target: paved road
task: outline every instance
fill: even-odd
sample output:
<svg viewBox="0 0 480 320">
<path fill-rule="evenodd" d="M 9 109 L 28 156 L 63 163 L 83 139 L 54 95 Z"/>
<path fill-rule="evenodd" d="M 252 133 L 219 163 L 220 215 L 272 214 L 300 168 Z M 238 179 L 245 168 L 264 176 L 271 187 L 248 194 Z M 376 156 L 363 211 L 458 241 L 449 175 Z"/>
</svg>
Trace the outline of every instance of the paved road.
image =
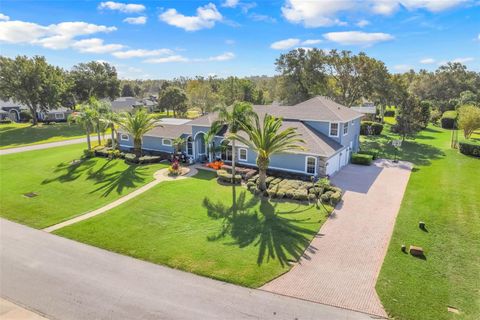
<svg viewBox="0 0 480 320">
<path fill-rule="evenodd" d="M 4 155 L 9 154 L 23 152 L 28 151 L 45 149 L 49 148 L 62 146 L 81 143 L 86 143 L 86 136 L 85 138 L 81 138 L 69 140 L 60 141 L 48 143 L 34 145 L 4 149 L 0 150 L 0 155 Z"/>
<path fill-rule="evenodd" d="M 343 202 L 338 205 L 333 216 L 324 224 L 311 244 L 307 259 L 303 259 L 286 274 L 265 285 L 262 289 L 286 295 L 373 314 L 383 317 L 388 317 L 376 293 L 375 284 L 382 264 L 411 171 L 408 163 L 395 164 L 387 160 L 380 160 L 371 166 L 349 165 L 332 178 L 333 183 L 345 190 Z"/>
<path fill-rule="evenodd" d="M 0 218 L 0 296 L 53 319 L 227 319 L 371 319 L 368 315 L 351 311 L 282 296 L 259 290 L 253 290 L 221 282 L 138 260 L 79 243 L 11 222 Z"/>
<path fill-rule="evenodd" d="M 0 319 L 5 320 L 48 320 L 46 318 L 11 302 L 7 300 L 0 298 Z"/>
</svg>

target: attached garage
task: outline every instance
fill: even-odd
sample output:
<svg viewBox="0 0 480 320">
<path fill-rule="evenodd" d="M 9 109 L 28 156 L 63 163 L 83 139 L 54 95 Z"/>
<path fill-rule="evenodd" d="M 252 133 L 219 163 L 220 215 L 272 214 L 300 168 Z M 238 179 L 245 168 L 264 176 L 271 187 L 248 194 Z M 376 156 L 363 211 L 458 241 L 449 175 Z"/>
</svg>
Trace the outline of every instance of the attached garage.
<svg viewBox="0 0 480 320">
<path fill-rule="evenodd" d="M 347 152 L 347 149 L 342 149 L 341 151 L 337 153 L 327 160 L 326 165 L 326 175 L 331 176 L 338 172 L 339 170 L 348 164 L 349 160 L 349 152 Z"/>
</svg>

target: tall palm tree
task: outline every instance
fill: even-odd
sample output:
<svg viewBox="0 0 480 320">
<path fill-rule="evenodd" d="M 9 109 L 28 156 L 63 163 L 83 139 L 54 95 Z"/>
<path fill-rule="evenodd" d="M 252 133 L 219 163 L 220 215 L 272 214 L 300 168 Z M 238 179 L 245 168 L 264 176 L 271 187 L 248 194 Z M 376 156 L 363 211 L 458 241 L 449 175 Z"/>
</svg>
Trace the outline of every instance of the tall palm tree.
<svg viewBox="0 0 480 320">
<path fill-rule="evenodd" d="M 98 140 L 98 144 L 101 145 L 101 132 L 105 130 L 102 128 L 103 120 L 104 115 L 111 111 L 111 106 L 105 101 L 96 99 L 95 97 L 91 97 L 88 103 L 95 112 L 95 125 L 97 133 Z"/>
<path fill-rule="evenodd" d="M 283 120 L 266 114 L 262 123 L 257 114 L 253 115 L 254 121 L 241 124 L 243 130 L 248 134 L 248 138 L 235 134 L 234 138 L 248 146 L 257 153 L 257 157 L 256 161 L 259 171 L 258 188 L 263 191 L 266 190 L 266 174 L 270 161 L 270 157 L 274 154 L 292 150 L 304 150 L 304 147 L 300 145 L 305 143 L 300 137 L 295 128 L 291 127 L 281 131 L 280 130 Z"/>
<path fill-rule="evenodd" d="M 75 107 L 76 110 L 79 110 L 71 114 L 71 116 L 67 119 L 70 123 L 72 122 L 80 124 L 85 129 L 87 138 L 87 142 L 88 150 L 91 150 L 91 143 L 90 134 L 94 131 L 96 112 L 89 104 L 82 104 Z"/>
<path fill-rule="evenodd" d="M 219 121 L 215 121 L 211 126 L 209 130 L 204 136 L 205 146 L 206 144 L 207 149 L 207 153 L 210 162 L 213 161 L 213 153 L 215 152 L 215 148 L 212 144 L 213 140 L 220 130 L 222 128 L 223 124 Z"/>
<path fill-rule="evenodd" d="M 116 145 L 116 138 L 115 140 L 116 134 L 116 125 L 119 121 L 119 115 L 116 113 L 110 110 L 110 111 L 104 114 L 103 114 L 101 119 L 103 123 L 106 128 L 110 128 L 111 131 L 112 149 L 115 149 Z"/>
<path fill-rule="evenodd" d="M 133 139 L 134 153 L 137 157 L 140 157 L 142 152 L 142 138 L 147 132 L 156 127 L 160 126 L 157 121 L 153 116 L 149 114 L 143 109 L 139 109 L 134 113 L 124 113 L 120 119 L 118 123 L 120 127 L 131 135 Z"/>
<path fill-rule="evenodd" d="M 251 104 L 246 102 L 235 102 L 232 106 L 228 107 L 222 106 L 215 109 L 218 113 L 218 121 L 223 124 L 228 126 L 228 129 L 231 137 L 232 147 L 232 184 L 234 179 L 235 174 L 236 156 L 236 138 L 238 131 L 242 130 L 242 125 L 250 122 L 250 118 L 255 114 Z"/>
</svg>

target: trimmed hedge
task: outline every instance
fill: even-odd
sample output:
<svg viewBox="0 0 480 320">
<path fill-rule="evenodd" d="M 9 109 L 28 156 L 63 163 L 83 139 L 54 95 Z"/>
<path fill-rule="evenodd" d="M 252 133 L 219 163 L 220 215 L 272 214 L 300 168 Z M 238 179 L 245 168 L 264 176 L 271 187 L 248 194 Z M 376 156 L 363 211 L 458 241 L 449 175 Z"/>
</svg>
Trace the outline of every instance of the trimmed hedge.
<svg viewBox="0 0 480 320">
<path fill-rule="evenodd" d="M 445 129 L 454 129 L 455 125 L 455 120 L 457 119 L 458 113 L 455 111 L 445 111 L 442 116 L 441 121 L 441 127 Z"/>
<path fill-rule="evenodd" d="M 351 162 L 354 164 L 365 165 L 370 165 L 373 159 L 373 156 L 368 154 L 363 154 L 356 153 L 352 154 Z"/>
<path fill-rule="evenodd" d="M 6 118 L 1 120 L 0 119 L 0 124 L 8 124 L 12 123 L 12 120 L 8 118 Z"/>
<path fill-rule="evenodd" d="M 217 170 L 217 176 L 220 181 L 227 183 L 231 183 L 232 181 L 232 174 L 227 172 L 226 170 Z M 241 175 L 236 174 L 234 178 L 234 183 L 236 184 L 240 184 L 242 179 Z"/>
<path fill-rule="evenodd" d="M 131 153 L 127 153 L 126 155 L 125 153 L 125 161 L 131 163 L 139 163 L 139 159 L 137 158 L 135 154 Z"/>
<path fill-rule="evenodd" d="M 374 160 L 378 159 L 378 152 L 376 151 L 372 151 L 360 150 L 356 153 L 359 154 L 370 155 L 372 156 L 372 160 Z"/>
<path fill-rule="evenodd" d="M 459 149 L 460 153 L 467 155 L 475 156 L 476 157 L 480 157 L 480 144 L 478 143 L 466 141 L 460 141 L 459 144 Z"/>
<path fill-rule="evenodd" d="M 370 121 L 362 121 L 360 127 L 360 134 L 363 135 L 380 135 L 383 130 L 383 126 L 381 123 Z"/>
</svg>

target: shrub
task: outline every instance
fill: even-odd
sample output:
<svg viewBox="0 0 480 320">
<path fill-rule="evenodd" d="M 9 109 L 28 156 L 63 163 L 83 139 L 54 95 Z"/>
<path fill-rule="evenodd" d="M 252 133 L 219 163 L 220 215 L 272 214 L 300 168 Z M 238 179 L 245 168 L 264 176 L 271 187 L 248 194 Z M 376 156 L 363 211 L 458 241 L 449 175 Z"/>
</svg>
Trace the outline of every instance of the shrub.
<svg viewBox="0 0 480 320">
<path fill-rule="evenodd" d="M 231 183 L 232 179 L 232 174 L 227 172 L 226 170 L 221 169 L 217 171 L 217 176 L 220 181 L 227 183 Z M 236 184 L 240 184 L 241 182 L 241 175 L 235 175 L 234 179 L 234 183 Z"/>
<path fill-rule="evenodd" d="M 160 156 L 143 156 L 138 159 L 139 161 L 139 163 L 144 164 L 156 163 L 160 162 L 161 158 Z"/>
<path fill-rule="evenodd" d="M 274 180 L 275 180 L 275 177 L 269 176 L 268 176 L 265 181 L 266 182 L 266 186 L 269 187 L 270 183 Z"/>
<path fill-rule="evenodd" d="M 112 145 L 112 139 L 110 138 L 108 138 L 105 145 L 108 147 L 111 147 Z"/>
<path fill-rule="evenodd" d="M 125 153 L 125 161 L 131 163 L 138 163 L 139 161 L 139 160 L 136 156 L 136 155 L 131 153 L 127 153 L 126 155 Z"/>
<path fill-rule="evenodd" d="M 304 201 L 308 200 L 308 193 L 306 189 L 299 189 L 295 191 L 294 190 L 293 199 L 296 200 L 300 201 Z"/>
<path fill-rule="evenodd" d="M 249 182 L 253 182 L 256 183 L 258 178 L 258 174 L 255 175 L 249 179 L 248 180 Z"/>
<path fill-rule="evenodd" d="M 373 156 L 366 154 L 361 154 L 356 153 L 352 154 L 351 162 L 354 164 L 366 165 L 370 165 L 373 159 Z"/>
<path fill-rule="evenodd" d="M 295 191 L 294 189 L 289 189 L 285 191 L 285 197 L 288 198 L 293 199 Z"/>
<path fill-rule="evenodd" d="M 437 125 L 439 122 L 442 116 L 442 115 L 441 111 L 437 109 L 433 109 L 431 112 L 430 116 L 430 120 L 433 124 Z"/>
<path fill-rule="evenodd" d="M 324 203 L 329 204 L 330 202 L 331 196 L 335 193 L 332 191 L 328 191 L 326 192 L 320 196 L 321 201 Z"/>
<path fill-rule="evenodd" d="M 324 189 L 323 187 L 313 187 L 309 189 L 309 194 L 312 194 L 316 196 L 321 195 L 323 193 Z"/>
<path fill-rule="evenodd" d="M 122 152 L 121 154 L 120 150 L 109 150 L 109 153 L 110 157 L 115 158 L 121 158 Z"/>
<path fill-rule="evenodd" d="M 308 196 L 308 200 L 311 202 L 315 202 L 317 199 L 317 195 L 310 193 Z"/>
<path fill-rule="evenodd" d="M 471 142 L 467 141 L 460 141 L 459 144 L 459 150 L 462 154 L 469 155 L 477 157 L 480 157 L 480 144 L 478 143 Z"/>
<path fill-rule="evenodd" d="M 92 150 L 84 150 L 83 153 L 83 157 L 86 158 L 91 158 L 95 156 L 95 152 Z"/>
<path fill-rule="evenodd" d="M 374 160 L 378 159 L 378 152 L 376 151 L 367 151 L 361 150 L 357 152 L 357 154 L 361 154 L 370 155 L 372 156 L 372 160 Z"/>
<path fill-rule="evenodd" d="M 252 186 L 256 186 L 256 183 L 254 182 L 248 181 L 246 185 L 246 186 L 249 190 Z"/>
<path fill-rule="evenodd" d="M 341 191 L 339 192 L 337 191 L 332 193 L 330 197 L 330 203 L 333 207 L 334 206 L 340 202 L 342 197 L 342 195 Z"/>
<path fill-rule="evenodd" d="M 285 192 L 281 191 L 279 191 L 276 193 L 276 197 L 280 199 L 284 198 L 285 196 Z"/>
<path fill-rule="evenodd" d="M 207 165 L 206 166 L 215 170 L 217 170 L 221 169 L 224 165 L 223 161 L 212 161 L 214 162 L 207 163 Z"/>
<path fill-rule="evenodd" d="M 362 121 L 360 127 L 360 134 L 363 135 L 380 135 L 383 130 L 383 126 L 381 123 L 370 121 Z"/>
<path fill-rule="evenodd" d="M 108 152 L 112 151 L 107 148 L 103 148 L 101 149 L 95 149 L 94 152 L 95 156 L 107 157 L 111 154 Z"/>
<path fill-rule="evenodd" d="M 315 183 L 315 186 L 325 188 L 329 186 L 330 186 L 330 182 L 328 178 L 323 178 L 319 180 Z"/>
<path fill-rule="evenodd" d="M 12 123 L 12 120 L 8 118 L 6 118 L 1 120 L 0 119 L 0 124 L 8 124 Z"/>
<path fill-rule="evenodd" d="M 175 176 L 176 176 L 180 175 L 181 171 L 181 168 L 179 163 L 178 160 L 174 160 L 171 165 L 168 169 L 170 175 Z"/>
<path fill-rule="evenodd" d="M 30 112 L 26 111 L 22 110 L 24 111 L 20 111 L 20 120 L 23 121 L 28 121 L 32 120 L 32 116 Z"/>
<path fill-rule="evenodd" d="M 442 116 L 441 120 L 441 124 L 442 128 L 447 129 L 454 129 L 455 125 L 455 121 L 458 115 L 456 111 L 445 111 Z"/>
</svg>

